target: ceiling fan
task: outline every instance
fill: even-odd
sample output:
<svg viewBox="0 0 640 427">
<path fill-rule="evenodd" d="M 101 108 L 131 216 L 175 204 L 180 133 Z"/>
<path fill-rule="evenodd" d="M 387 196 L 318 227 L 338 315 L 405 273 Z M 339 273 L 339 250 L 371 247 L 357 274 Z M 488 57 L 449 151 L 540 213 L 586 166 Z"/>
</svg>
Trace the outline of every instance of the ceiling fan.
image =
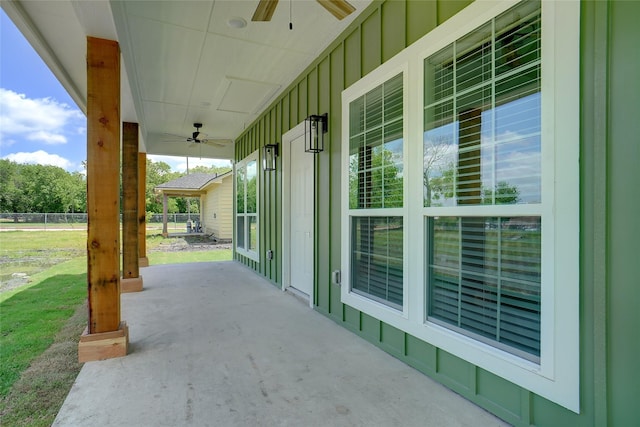
<svg viewBox="0 0 640 427">
<path fill-rule="evenodd" d="M 355 7 L 353 6 L 345 0 L 316 0 L 316 1 L 339 20 L 341 20 L 355 11 Z M 252 21 L 270 21 L 277 5 L 279 0 L 260 0 L 252 18 Z"/>
<path fill-rule="evenodd" d="M 188 142 L 202 143 L 206 143 L 209 139 L 206 139 L 207 135 L 200 132 L 200 128 L 202 127 L 202 123 L 194 123 L 193 126 L 197 129 L 192 133 L 192 137 L 187 139 Z"/>
<path fill-rule="evenodd" d="M 181 136 L 170 134 L 164 134 L 170 136 L 174 140 L 178 137 L 182 142 L 182 140 L 196 144 L 200 144 L 215 145 L 221 147 L 223 147 L 233 141 L 230 139 L 208 139 L 208 135 L 199 131 L 203 127 L 202 123 L 194 123 L 195 130 L 190 137 L 185 138 Z"/>
</svg>

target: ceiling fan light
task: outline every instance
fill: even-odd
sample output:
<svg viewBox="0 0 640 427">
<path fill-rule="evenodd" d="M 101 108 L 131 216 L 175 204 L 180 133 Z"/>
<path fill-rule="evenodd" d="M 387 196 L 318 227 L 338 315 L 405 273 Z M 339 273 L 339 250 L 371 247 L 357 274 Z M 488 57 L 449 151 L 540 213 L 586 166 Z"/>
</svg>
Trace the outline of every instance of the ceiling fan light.
<svg viewBox="0 0 640 427">
<path fill-rule="evenodd" d="M 244 19 L 240 17 L 232 17 L 227 21 L 227 25 L 231 28 L 238 29 L 245 28 L 247 25 L 247 21 Z"/>
</svg>

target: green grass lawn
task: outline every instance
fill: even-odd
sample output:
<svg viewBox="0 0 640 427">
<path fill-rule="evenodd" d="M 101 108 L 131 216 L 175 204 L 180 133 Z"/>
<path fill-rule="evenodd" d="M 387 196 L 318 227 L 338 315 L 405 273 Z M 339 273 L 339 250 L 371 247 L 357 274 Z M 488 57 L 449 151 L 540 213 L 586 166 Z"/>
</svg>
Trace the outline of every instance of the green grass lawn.
<svg viewBox="0 0 640 427">
<path fill-rule="evenodd" d="M 87 290 L 86 231 L 7 231 L 0 233 L 0 260 L 4 277 L 25 269 L 24 258 L 33 260 L 33 269 L 29 271 L 29 283 L 14 289 L 0 293 L 0 413 L 2 425 L 13 425 L 44 426 L 52 423 L 81 366 L 77 361 L 77 341 L 86 321 L 86 304 Z M 184 238 L 164 238 L 153 231 L 147 235 L 147 254 L 151 265 L 232 260 L 231 249 L 194 250 Z M 180 250 L 168 250 L 173 246 L 178 246 Z"/>
<path fill-rule="evenodd" d="M 77 259 L 56 266 L 34 278 L 34 285 L 15 294 L 0 303 L 2 318 L 0 342 L 0 396 L 4 396 L 23 370 L 28 367 L 32 359 L 48 348 L 63 324 L 86 298 L 87 294 L 85 263 Z"/>
</svg>

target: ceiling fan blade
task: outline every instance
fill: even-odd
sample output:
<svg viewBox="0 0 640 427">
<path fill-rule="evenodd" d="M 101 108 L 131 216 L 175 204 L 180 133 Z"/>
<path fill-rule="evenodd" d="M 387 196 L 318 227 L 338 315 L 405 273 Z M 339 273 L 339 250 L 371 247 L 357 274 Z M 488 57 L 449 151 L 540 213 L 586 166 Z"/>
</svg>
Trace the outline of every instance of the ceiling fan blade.
<svg viewBox="0 0 640 427">
<path fill-rule="evenodd" d="M 260 0 L 260 1 L 256 9 L 252 18 L 252 21 L 270 21 L 277 5 L 279 0 Z"/>
<path fill-rule="evenodd" d="M 353 6 L 345 0 L 315 0 L 339 20 L 343 19 L 355 11 L 355 7 Z"/>
<path fill-rule="evenodd" d="M 213 145 L 221 147 L 224 147 L 228 144 L 234 142 L 230 139 L 206 139 L 201 142 L 209 145 Z"/>
<path fill-rule="evenodd" d="M 164 139 L 179 140 L 183 140 L 186 138 L 182 135 L 175 134 L 169 133 L 163 133 L 162 135 L 161 133 L 161 137 L 164 141 Z"/>
</svg>

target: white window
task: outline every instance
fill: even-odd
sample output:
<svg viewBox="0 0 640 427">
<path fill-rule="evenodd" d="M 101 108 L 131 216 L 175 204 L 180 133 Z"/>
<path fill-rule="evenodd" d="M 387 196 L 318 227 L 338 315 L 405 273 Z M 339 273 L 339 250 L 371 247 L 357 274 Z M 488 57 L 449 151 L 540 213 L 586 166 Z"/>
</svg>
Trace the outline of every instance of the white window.
<svg viewBox="0 0 640 427">
<path fill-rule="evenodd" d="M 543 207 L 541 177 L 541 3 L 532 1 L 519 4 L 424 60 L 424 124 L 423 171 L 425 227 L 428 239 L 426 248 L 428 317 L 433 321 L 536 362 L 540 355 L 540 304 L 542 229 L 547 220 L 542 221 Z M 482 215 L 477 207 L 497 206 L 500 210 L 491 216 Z"/>
<path fill-rule="evenodd" d="M 403 301 L 403 193 L 403 76 L 401 72 L 350 103 L 349 150 L 349 213 L 351 248 L 351 291 L 402 311 Z"/>
<path fill-rule="evenodd" d="M 256 151 L 241 161 L 236 164 L 236 251 L 256 261 L 259 261 L 258 242 L 259 231 L 257 193 L 258 195 L 258 181 L 257 170 L 258 152 Z"/>
<path fill-rule="evenodd" d="M 579 411 L 579 313 L 578 308 L 579 188 L 578 165 L 579 60 L 579 3 L 528 1 L 476 2 L 343 92 L 343 141 L 343 184 L 342 301 L 574 411 Z M 395 80 L 404 85 L 390 104 L 400 115 L 390 120 L 385 114 L 385 96 Z"/>
</svg>

